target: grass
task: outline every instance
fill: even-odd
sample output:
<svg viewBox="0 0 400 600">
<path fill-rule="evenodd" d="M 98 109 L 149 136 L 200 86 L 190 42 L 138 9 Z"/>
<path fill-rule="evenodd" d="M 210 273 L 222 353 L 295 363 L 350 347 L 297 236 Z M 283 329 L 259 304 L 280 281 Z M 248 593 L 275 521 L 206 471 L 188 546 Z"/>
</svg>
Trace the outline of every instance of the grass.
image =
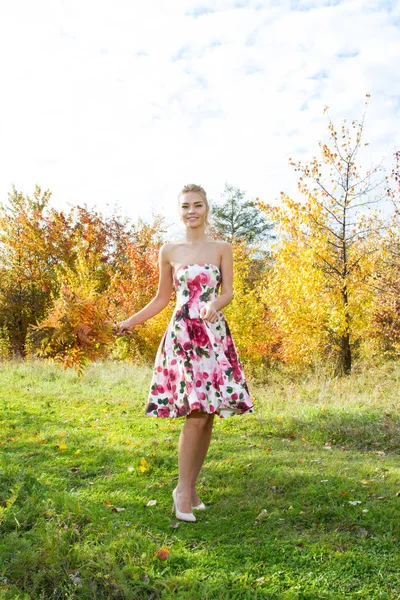
<svg viewBox="0 0 400 600">
<path fill-rule="evenodd" d="M 145 418 L 143 413 L 152 368 L 136 368 L 126 364 L 93 364 L 82 377 L 39 362 L 1 363 L 0 516 L 0 599 L 107 599 L 250 600 L 257 599 L 400 599 L 400 535 L 399 516 L 400 462 L 400 366 L 392 363 L 336 381 L 313 376 L 294 379 L 275 372 L 264 385 L 248 382 L 257 406 L 254 415 L 216 419 L 212 443 L 199 482 L 199 494 L 208 507 L 195 524 L 181 523 L 175 529 L 171 493 L 177 477 L 177 443 L 183 420 Z M 169 551 L 164 561 L 156 553 L 163 547 Z"/>
</svg>

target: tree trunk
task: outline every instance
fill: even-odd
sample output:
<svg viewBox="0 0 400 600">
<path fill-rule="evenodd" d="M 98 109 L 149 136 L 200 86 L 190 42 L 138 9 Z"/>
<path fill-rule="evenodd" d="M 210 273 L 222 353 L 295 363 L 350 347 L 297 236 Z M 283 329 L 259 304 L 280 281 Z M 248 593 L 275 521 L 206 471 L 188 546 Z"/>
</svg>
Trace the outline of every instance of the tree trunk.
<svg viewBox="0 0 400 600">
<path fill-rule="evenodd" d="M 345 282 L 341 291 L 343 303 L 345 311 L 346 331 L 340 338 L 340 343 L 338 360 L 335 371 L 335 375 L 347 375 L 351 373 L 352 363 L 352 355 L 350 341 L 350 319 L 348 311 L 348 299 L 346 282 Z"/>
</svg>

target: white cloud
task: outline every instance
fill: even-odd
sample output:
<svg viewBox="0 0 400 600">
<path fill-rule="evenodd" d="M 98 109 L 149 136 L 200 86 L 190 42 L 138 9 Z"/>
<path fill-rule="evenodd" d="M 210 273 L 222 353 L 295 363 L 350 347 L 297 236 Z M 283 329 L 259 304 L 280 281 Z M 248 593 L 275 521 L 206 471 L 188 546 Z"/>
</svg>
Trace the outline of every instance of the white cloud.
<svg viewBox="0 0 400 600">
<path fill-rule="evenodd" d="M 59 207 L 83 202 L 103 208 L 116 202 L 132 217 L 150 218 L 151 210 L 161 210 L 172 220 L 176 219 L 176 196 L 181 186 L 189 182 L 202 183 L 212 198 L 218 199 L 226 181 L 247 190 L 249 196 L 275 202 L 281 189 L 296 196 L 296 176 L 288 165 L 288 158 L 307 159 L 318 153 L 318 140 L 328 139 L 328 117 L 322 113 L 326 104 L 337 127 L 343 118 L 361 120 L 366 93 L 371 93 L 364 138 L 371 144 L 363 154 L 365 166 L 386 156 L 389 167 L 392 152 L 399 148 L 400 77 L 397 66 L 400 53 L 400 3 L 322 0 L 288 2 L 236 1 L 155 0 L 140 4 L 125 1 L 20 0 L 0 6 L 0 38 L 2 94 L 0 104 L 1 165 L 0 176 L 1 200 L 5 200 L 13 182 L 21 192 L 31 194 L 35 183 L 52 190 L 54 204 Z"/>
</svg>

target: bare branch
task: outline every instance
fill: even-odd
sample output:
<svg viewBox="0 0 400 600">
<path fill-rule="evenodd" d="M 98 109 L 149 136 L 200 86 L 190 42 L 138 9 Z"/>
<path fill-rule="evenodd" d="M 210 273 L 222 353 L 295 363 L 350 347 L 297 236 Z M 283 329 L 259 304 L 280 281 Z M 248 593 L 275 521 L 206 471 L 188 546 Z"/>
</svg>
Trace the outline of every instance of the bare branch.
<svg viewBox="0 0 400 600">
<path fill-rule="evenodd" d="M 340 236 L 334 232 L 334 230 L 330 228 L 323 224 L 319 223 L 311 213 L 309 213 L 309 215 L 312 219 L 319 227 L 324 229 L 326 230 L 340 240 L 342 239 L 341 236 Z"/>
<path fill-rule="evenodd" d="M 342 278 L 342 274 L 341 273 L 336 267 L 332 265 L 323 257 L 316 253 L 316 257 L 317 256 L 328 266 L 331 271 L 335 273 L 341 278 Z"/>
<path fill-rule="evenodd" d="M 368 201 L 355 205 L 351 205 L 348 207 L 350 211 L 351 210 L 352 210 L 359 207 L 371 204 L 375 204 L 380 202 L 382 199 L 383 198 L 379 198 L 376 200 Z"/>
</svg>

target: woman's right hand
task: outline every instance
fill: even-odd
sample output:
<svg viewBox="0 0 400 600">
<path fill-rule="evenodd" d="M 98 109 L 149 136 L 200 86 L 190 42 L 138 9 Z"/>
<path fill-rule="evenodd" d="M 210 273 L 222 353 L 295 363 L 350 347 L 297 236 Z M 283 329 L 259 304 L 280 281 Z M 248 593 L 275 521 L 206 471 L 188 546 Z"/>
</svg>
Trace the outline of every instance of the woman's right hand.
<svg viewBox="0 0 400 600">
<path fill-rule="evenodd" d="M 134 325 L 133 327 L 129 319 L 126 320 L 122 321 L 117 324 L 116 334 L 117 336 L 121 336 L 133 329 Z"/>
</svg>

